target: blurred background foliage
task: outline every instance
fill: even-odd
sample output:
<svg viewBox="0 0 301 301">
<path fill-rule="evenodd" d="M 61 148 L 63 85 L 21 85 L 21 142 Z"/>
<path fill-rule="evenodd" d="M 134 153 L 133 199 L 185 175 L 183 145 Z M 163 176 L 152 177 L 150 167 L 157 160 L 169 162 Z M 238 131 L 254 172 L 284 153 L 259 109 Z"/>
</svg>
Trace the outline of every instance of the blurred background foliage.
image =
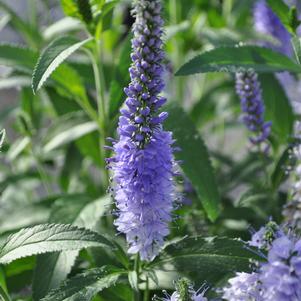
<svg viewBox="0 0 301 301">
<path fill-rule="evenodd" d="M 1 153 L 0 184 L 0 232 L 3 237 L 21 228 L 47 222 L 70 223 L 86 226 L 111 236 L 115 236 L 111 200 L 106 196 L 109 180 L 104 159 L 111 154 L 103 148 L 106 137 L 115 137 L 119 109 L 125 99 L 123 89 L 129 81 L 131 27 L 133 20 L 130 14 L 131 2 L 124 0 L 91 0 L 92 14 L 78 11 L 71 0 L 44 0 L 8 1 L 0 0 L 0 7 L 0 109 L 0 125 L 7 133 Z M 176 131 L 179 127 L 184 151 L 187 158 L 194 154 L 187 168 L 195 169 L 194 175 L 184 175 L 178 182 L 178 191 L 184 194 L 183 204 L 178 207 L 170 238 L 188 235 L 221 236 L 249 238 L 249 225 L 256 227 L 265 223 L 272 215 L 277 222 L 281 216 L 281 209 L 287 198 L 286 174 L 284 168 L 289 159 L 288 153 L 295 116 L 291 113 L 281 128 L 286 128 L 285 132 L 277 132 L 277 123 L 271 139 L 272 148 L 271 157 L 265 158 L 250 150 L 248 144 L 248 134 L 240 120 L 240 104 L 235 92 L 234 76 L 230 74 L 212 73 L 181 77 L 173 76 L 179 67 L 195 55 L 218 46 L 252 43 L 258 39 L 258 34 L 253 31 L 252 10 L 253 0 L 165 0 L 165 10 L 166 88 L 165 92 L 174 113 L 166 124 L 166 128 Z M 31 76 L 41 53 L 56 39 L 66 35 L 76 41 L 83 41 L 92 35 L 97 41 L 96 46 L 89 39 L 84 46 L 68 57 L 33 94 Z M 7 265 L 2 272 L 6 275 L 6 284 L 14 299 L 28 299 L 31 291 L 30 285 L 36 259 L 31 257 Z M 101 266 L 103 262 L 119 265 L 113 257 L 97 249 L 82 251 L 71 271 L 71 276 L 87 267 Z M 219 215 L 215 223 L 211 222 L 204 210 L 201 193 L 205 189 L 212 190 L 218 201 Z M 207 159 L 207 151 L 202 141 L 206 143 L 214 169 L 215 178 L 209 183 L 198 164 Z M 284 110 L 291 112 L 289 101 L 285 98 L 275 109 L 278 117 Z M 120 293 L 115 287 L 116 300 L 125 300 L 127 288 L 120 284 Z M 98 92 L 105 101 L 105 125 L 98 101 Z M 107 300 L 108 288 L 97 300 Z M 270 101 L 276 101 L 278 96 L 269 94 Z M 89 53 L 94 55 L 97 61 L 92 64 Z M 123 237 L 119 236 L 120 244 L 124 245 Z M 95 73 L 95 64 L 101 69 Z M 58 283 L 51 283 L 49 287 L 55 287 Z M 101 80 L 101 89 L 96 88 Z M 35 285 L 40 285 L 36 276 Z M 194 139 L 200 139 L 190 145 Z"/>
</svg>

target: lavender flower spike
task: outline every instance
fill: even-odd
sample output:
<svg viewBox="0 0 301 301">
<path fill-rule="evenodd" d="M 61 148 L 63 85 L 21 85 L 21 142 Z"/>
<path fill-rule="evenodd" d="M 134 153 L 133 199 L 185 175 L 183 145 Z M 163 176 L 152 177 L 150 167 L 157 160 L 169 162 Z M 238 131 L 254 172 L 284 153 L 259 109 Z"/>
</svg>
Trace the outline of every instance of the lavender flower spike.
<svg viewBox="0 0 301 301">
<path fill-rule="evenodd" d="M 269 35 L 276 39 L 279 45 L 273 45 L 273 43 L 267 42 L 264 43 L 265 46 L 270 47 L 280 52 L 289 56 L 292 54 L 291 39 L 290 35 L 278 17 L 267 4 L 265 0 L 260 0 L 255 3 L 254 9 L 254 25 L 257 32 L 264 34 Z"/>
<path fill-rule="evenodd" d="M 223 299 L 230 301 L 265 301 L 261 296 L 261 291 L 259 279 L 259 274 L 255 272 L 251 273 L 252 274 L 246 273 L 237 273 L 236 276 L 228 280 L 229 285 L 223 288 Z"/>
<path fill-rule="evenodd" d="M 242 118 L 245 125 L 253 134 L 249 139 L 253 145 L 257 145 L 259 146 L 263 143 L 265 143 L 270 134 L 271 130 L 271 122 L 264 122 L 264 110 L 265 110 L 261 91 L 260 84 L 257 78 L 257 74 L 252 72 L 246 73 L 236 73 L 236 90 L 239 97 L 241 101 L 241 107 L 244 114 Z M 266 152 L 268 148 L 266 146 L 265 150 Z"/>
<path fill-rule="evenodd" d="M 164 69 L 162 63 L 164 56 L 162 45 L 163 21 L 161 17 L 161 4 L 159 0 L 136 0 L 133 12 L 136 19 L 133 30 L 134 36 L 132 43 L 132 64 L 130 68 L 131 84 L 124 90 L 127 95 L 126 104 L 127 108 L 121 110 L 118 127 L 119 141 L 113 144 L 115 156 L 108 160 L 113 171 L 113 183 L 118 217 L 115 222 L 118 230 L 125 234 L 129 247 L 128 252 L 134 254 L 139 253 L 142 260 L 152 261 L 159 252 L 169 231 L 168 225 L 171 220 L 171 213 L 175 196 L 173 177 L 175 165 L 172 146 L 173 142 L 172 134 L 163 130 L 162 123 L 167 117 L 167 113 L 158 113 L 159 108 L 167 101 L 160 94 L 164 87 L 162 76 Z"/>
</svg>

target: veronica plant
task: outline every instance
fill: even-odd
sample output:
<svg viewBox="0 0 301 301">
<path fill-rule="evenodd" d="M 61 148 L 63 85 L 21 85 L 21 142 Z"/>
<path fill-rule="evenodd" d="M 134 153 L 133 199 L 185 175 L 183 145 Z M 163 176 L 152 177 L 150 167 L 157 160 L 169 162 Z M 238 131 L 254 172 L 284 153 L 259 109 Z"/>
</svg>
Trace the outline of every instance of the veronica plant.
<svg viewBox="0 0 301 301">
<path fill-rule="evenodd" d="M 287 97 L 273 75 L 288 71 L 291 79 L 301 72 L 301 66 L 290 51 L 289 36 L 279 20 L 288 27 L 289 9 L 279 1 L 259 1 L 254 8 L 239 0 L 228 1 L 192 0 L 73 0 L 17 1 L 12 7 L 8 1 L 0 0 L 0 100 L 0 128 L 6 128 L 6 137 L 1 131 L 0 206 L 0 299 L 6 301 L 65 301 L 72 300 L 95 301 L 151 301 L 156 294 L 160 301 L 255 300 L 300 300 L 300 239 L 271 222 L 253 235 L 251 242 L 247 242 L 250 225 L 258 228 L 273 216 L 281 223 L 283 204 L 291 198 L 287 190 L 285 169 L 287 150 L 296 116 L 292 111 Z M 254 9 L 265 16 L 258 30 L 273 37 L 271 43 L 250 45 L 259 35 L 249 31 Z M 261 156 L 247 151 L 240 139 L 245 133 L 236 121 L 241 110 L 251 144 L 262 151 L 272 150 L 262 165 Z M 236 74 L 238 101 L 234 91 L 233 76 L 226 76 L 224 72 Z M 294 50 L 300 59 L 301 53 L 295 36 Z M 199 54 L 176 71 L 194 52 Z M 299 183 L 297 179 L 294 196 L 299 197 Z M 175 202 L 188 194 L 189 201 Z M 113 144 L 105 148 L 107 136 Z M 189 78 L 185 75 L 203 73 Z M 218 290 L 227 281 L 226 288 Z M 5 90 L 17 88 L 13 93 Z"/>
</svg>

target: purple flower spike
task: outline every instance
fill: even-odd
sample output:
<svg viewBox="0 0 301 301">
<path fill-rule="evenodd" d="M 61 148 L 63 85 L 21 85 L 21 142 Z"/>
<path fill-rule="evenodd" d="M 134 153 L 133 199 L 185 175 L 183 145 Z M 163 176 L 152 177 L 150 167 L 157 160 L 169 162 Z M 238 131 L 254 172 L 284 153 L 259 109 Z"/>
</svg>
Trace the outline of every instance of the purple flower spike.
<svg viewBox="0 0 301 301">
<path fill-rule="evenodd" d="M 228 280 L 229 285 L 223 288 L 223 299 L 230 301 L 264 301 L 261 295 L 260 285 L 259 278 L 259 274 L 254 272 L 250 274 L 248 273 L 237 273 L 236 276 Z"/>
<path fill-rule="evenodd" d="M 301 247 L 301 241 L 288 235 L 279 238 L 274 241 L 268 255 L 268 262 L 261 267 L 260 274 L 260 281 L 262 284 L 262 292 L 263 300 L 270 301 L 290 301 L 301 300 Z"/>
<path fill-rule="evenodd" d="M 266 42 L 264 44 L 265 46 L 270 47 L 280 52 L 289 56 L 292 54 L 291 39 L 290 35 L 278 17 L 267 4 L 265 0 L 260 0 L 255 3 L 254 9 L 254 24 L 256 31 L 263 34 L 271 36 L 277 40 L 277 45 L 272 44 L 274 43 Z"/>
<path fill-rule="evenodd" d="M 129 70 L 131 77 L 131 82 L 125 92 L 128 96 L 126 102 L 127 109 L 122 109 L 118 127 L 119 141 L 114 144 L 115 156 L 110 167 L 113 172 L 113 183 L 118 217 L 115 222 L 118 230 L 125 234 L 129 247 L 128 252 L 132 254 L 139 253 L 142 260 L 150 261 L 154 259 L 159 252 L 169 231 L 168 225 L 171 220 L 171 213 L 175 196 L 173 177 L 175 164 L 172 145 L 173 143 L 172 134 L 163 130 L 162 123 L 168 117 L 167 113 L 159 113 L 158 111 L 165 101 L 160 94 L 165 86 L 162 77 L 164 70 L 162 63 L 164 56 L 161 37 L 163 32 L 163 21 L 161 17 L 161 4 L 159 0 L 140 0 L 135 2 L 133 12 L 136 19 L 133 29 L 134 37 L 132 41 L 132 64 Z"/>
<path fill-rule="evenodd" d="M 263 142 L 266 144 L 265 148 L 265 152 L 269 151 L 266 143 L 271 131 L 271 122 L 264 122 L 264 106 L 260 84 L 257 78 L 257 73 L 247 72 L 249 73 L 236 73 L 236 90 L 239 97 L 241 101 L 241 106 L 243 114 L 242 120 L 251 133 L 253 133 L 251 137 L 249 138 L 252 144 L 260 146 Z"/>
</svg>

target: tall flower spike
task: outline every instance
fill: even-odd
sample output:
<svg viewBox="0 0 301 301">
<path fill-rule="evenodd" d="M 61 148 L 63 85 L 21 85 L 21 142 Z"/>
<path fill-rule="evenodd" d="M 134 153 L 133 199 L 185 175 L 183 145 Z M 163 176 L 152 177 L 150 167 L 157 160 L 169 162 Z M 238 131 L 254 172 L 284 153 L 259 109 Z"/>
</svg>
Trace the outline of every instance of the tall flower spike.
<svg viewBox="0 0 301 301">
<path fill-rule="evenodd" d="M 268 262 L 261 267 L 260 274 L 260 282 L 262 286 L 262 296 L 264 301 L 292 301 L 301 300 L 301 240 L 296 239 L 296 237 L 289 235 L 285 235 L 275 240 L 272 244 L 268 254 Z"/>
<path fill-rule="evenodd" d="M 134 4 L 133 13 L 136 19 L 133 29 L 134 36 L 132 42 L 132 64 L 129 70 L 131 78 L 131 82 L 125 90 L 127 96 L 126 103 L 127 108 L 121 110 L 118 127 L 119 141 L 113 144 L 115 156 L 109 160 L 113 173 L 113 181 L 117 211 L 118 216 L 115 222 L 118 230 L 125 234 L 129 247 L 128 252 L 134 254 L 139 253 L 142 260 L 150 261 L 154 259 L 159 252 L 169 231 L 168 225 L 171 220 L 171 213 L 175 196 L 173 179 L 174 171 L 173 143 L 172 134 L 163 130 L 162 123 L 168 117 L 166 112 L 158 113 L 159 108 L 167 101 L 160 94 L 164 87 L 162 76 L 164 69 L 162 63 L 164 56 L 162 48 L 163 21 L 161 17 L 161 4 L 159 0 L 136 0 Z"/>
<path fill-rule="evenodd" d="M 264 152 L 268 151 L 267 137 L 269 137 L 271 129 L 271 122 L 264 122 L 264 109 L 265 111 L 259 80 L 258 82 L 257 74 L 252 72 L 246 73 L 236 73 L 236 90 L 239 97 L 241 101 L 241 106 L 243 114 L 242 118 L 245 125 L 253 134 L 249 139 L 253 145 L 259 146 L 265 143 Z"/>
<path fill-rule="evenodd" d="M 268 42 L 263 43 L 265 46 L 270 47 L 280 52 L 289 56 L 292 54 L 291 39 L 290 35 L 278 17 L 267 4 L 265 0 L 260 0 L 255 3 L 254 9 L 254 22 L 255 30 L 262 34 L 269 35 L 276 39 L 276 45 L 272 43 Z"/>
<path fill-rule="evenodd" d="M 248 273 L 237 273 L 236 276 L 228 280 L 229 285 L 223 288 L 223 299 L 230 301 L 264 301 L 261 296 L 261 292 L 259 278 L 259 274 L 254 272 L 250 274 Z"/>
</svg>

